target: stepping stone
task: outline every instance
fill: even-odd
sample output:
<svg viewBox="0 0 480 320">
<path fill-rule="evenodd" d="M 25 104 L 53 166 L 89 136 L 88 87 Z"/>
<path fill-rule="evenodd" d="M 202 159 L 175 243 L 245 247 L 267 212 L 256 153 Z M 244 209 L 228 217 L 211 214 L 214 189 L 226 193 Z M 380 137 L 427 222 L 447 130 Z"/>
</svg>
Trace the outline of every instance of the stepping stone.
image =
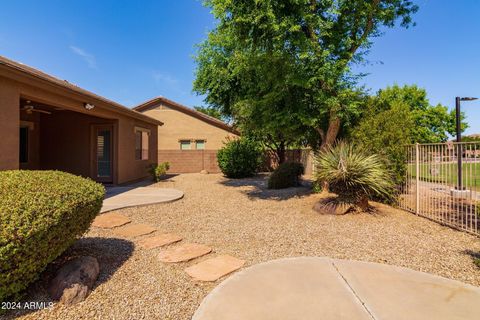
<svg viewBox="0 0 480 320">
<path fill-rule="evenodd" d="M 175 234 L 169 233 L 165 234 L 163 234 L 156 236 L 143 239 L 138 242 L 140 246 L 141 246 L 146 249 L 150 249 L 163 246 L 177 242 L 182 240 L 182 237 L 179 236 Z"/>
<path fill-rule="evenodd" d="M 139 236 L 152 233 L 152 232 L 156 231 L 156 228 L 154 228 L 148 225 L 142 224 L 129 224 L 129 225 L 115 229 L 114 233 L 119 236 L 130 238 L 138 237 Z"/>
<path fill-rule="evenodd" d="M 186 268 L 185 271 L 189 275 L 196 280 L 201 281 L 215 281 L 224 276 L 241 268 L 245 264 L 245 260 L 238 259 L 229 255 L 222 255 L 220 256 L 206 260 L 190 267 Z"/>
<path fill-rule="evenodd" d="M 107 213 L 96 217 L 93 222 L 92 226 L 100 228 L 109 228 L 109 229 L 124 225 L 131 222 L 131 219 L 123 215 L 116 213 Z"/>
<path fill-rule="evenodd" d="M 161 252 L 158 257 L 160 261 L 170 263 L 181 262 L 188 261 L 193 259 L 207 254 L 211 252 L 212 248 L 201 244 L 191 243 L 187 243 L 182 245 L 172 248 L 167 249 Z"/>
</svg>

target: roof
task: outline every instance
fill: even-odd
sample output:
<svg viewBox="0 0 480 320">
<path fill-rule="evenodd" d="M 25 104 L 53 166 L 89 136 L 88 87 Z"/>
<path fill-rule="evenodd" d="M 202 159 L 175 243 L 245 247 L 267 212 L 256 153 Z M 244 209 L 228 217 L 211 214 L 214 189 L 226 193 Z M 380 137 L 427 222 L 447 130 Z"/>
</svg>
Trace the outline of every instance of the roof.
<svg viewBox="0 0 480 320">
<path fill-rule="evenodd" d="M 167 98 L 160 96 L 149 100 L 133 108 L 134 111 L 142 112 L 147 110 L 160 104 L 164 104 L 173 109 L 189 115 L 217 127 L 240 136 L 240 133 L 233 126 L 229 125 L 218 119 L 183 105 Z"/>
<path fill-rule="evenodd" d="M 65 80 L 60 79 L 45 73 L 39 70 L 21 63 L 14 61 L 0 55 L 0 67 L 5 67 L 31 77 L 47 82 L 52 85 L 61 87 L 70 90 L 87 98 L 103 102 L 107 104 L 107 109 L 125 114 L 137 119 L 147 122 L 159 125 L 164 125 L 161 121 L 158 120 L 131 109 L 118 103 L 81 88 Z M 104 106 L 100 106 L 101 109 Z"/>
</svg>

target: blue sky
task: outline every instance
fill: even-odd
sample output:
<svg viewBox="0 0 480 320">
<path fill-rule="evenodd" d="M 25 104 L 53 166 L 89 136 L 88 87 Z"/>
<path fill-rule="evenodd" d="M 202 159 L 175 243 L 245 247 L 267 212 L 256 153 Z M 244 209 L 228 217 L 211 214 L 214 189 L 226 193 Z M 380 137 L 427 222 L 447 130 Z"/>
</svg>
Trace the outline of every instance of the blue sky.
<svg viewBox="0 0 480 320">
<path fill-rule="evenodd" d="M 208 10 L 197 0 L 122 1 L 118 0 L 38 1 L 2 1 L 0 13 L 0 55 L 22 62 L 128 106 L 133 106 L 153 97 L 161 95 L 190 106 L 202 104 L 202 98 L 191 92 L 195 66 L 192 56 L 195 52 L 195 46 L 205 38 L 207 31 L 213 27 L 214 21 Z M 418 26 L 405 30 L 400 28 L 388 29 L 383 37 L 376 39 L 369 56 L 370 64 L 358 69 L 369 74 L 362 82 L 373 92 L 390 84 L 416 84 L 427 89 L 431 102 L 453 107 L 455 96 L 480 96 L 480 0 L 417 0 L 421 10 L 414 16 Z M 480 133 L 480 101 L 466 102 L 462 106 L 471 127 L 466 133 Z"/>
</svg>

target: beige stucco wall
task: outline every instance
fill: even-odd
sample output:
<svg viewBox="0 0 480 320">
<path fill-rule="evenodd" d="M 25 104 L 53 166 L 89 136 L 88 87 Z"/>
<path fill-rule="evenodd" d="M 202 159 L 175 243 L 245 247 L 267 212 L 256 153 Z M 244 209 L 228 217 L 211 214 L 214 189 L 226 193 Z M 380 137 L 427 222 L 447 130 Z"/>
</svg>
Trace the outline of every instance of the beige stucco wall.
<svg viewBox="0 0 480 320">
<path fill-rule="evenodd" d="M 157 149 L 157 136 L 158 128 L 156 124 L 137 119 L 116 110 L 112 110 L 112 106 L 101 100 L 97 100 L 58 86 L 53 85 L 41 79 L 30 78 L 16 72 L 0 68 L 0 170 L 19 169 L 19 141 L 20 109 L 20 98 L 30 100 L 50 106 L 57 107 L 76 112 L 78 119 L 86 119 L 82 115 L 104 119 L 106 123 L 114 123 L 114 160 L 113 167 L 114 183 L 119 184 L 140 179 L 148 176 L 148 166 L 152 163 L 157 163 L 158 154 Z M 71 135 L 71 143 L 65 143 L 57 144 L 47 138 L 40 139 L 40 148 L 52 153 L 58 153 L 57 164 L 51 159 L 55 159 L 54 154 L 44 161 L 52 165 L 44 165 L 49 168 L 61 167 L 62 170 L 87 176 L 92 176 L 92 164 L 85 161 L 90 157 L 91 147 L 85 136 L 90 129 L 84 130 L 91 123 L 84 120 L 80 130 L 75 130 L 75 119 L 70 119 L 72 125 L 68 127 L 68 119 L 59 119 L 56 123 L 51 117 L 49 121 L 50 133 L 55 133 L 55 126 L 58 126 L 58 133 L 67 132 Z M 149 160 L 135 160 L 135 126 L 150 130 L 149 147 Z M 41 159 L 28 166 L 24 169 L 42 168 Z M 96 107 L 92 110 L 86 110 L 83 106 L 84 102 L 93 103 Z M 39 128 L 43 125 L 40 120 Z"/>
<path fill-rule="evenodd" d="M 205 150 L 217 150 L 222 147 L 226 137 L 234 137 L 237 136 L 223 129 L 184 113 L 170 108 L 164 105 L 160 105 L 141 112 L 147 115 L 163 122 L 165 124 L 158 128 L 158 150 L 180 150 L 180 140 L 205 140 Z M 192 141 L 192 149 L 195 149 L 195 145 Z"/>
</svg>

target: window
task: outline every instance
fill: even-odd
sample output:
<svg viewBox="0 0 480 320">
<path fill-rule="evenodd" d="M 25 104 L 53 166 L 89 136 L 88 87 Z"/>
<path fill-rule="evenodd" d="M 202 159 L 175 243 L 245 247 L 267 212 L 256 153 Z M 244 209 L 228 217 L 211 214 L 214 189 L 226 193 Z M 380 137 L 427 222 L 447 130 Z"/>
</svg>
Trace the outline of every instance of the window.
<svg viewBox="0 0 480 320">
<path fill-rule="evenodd" d="M 20 142 L 19 147 L 20 145 L 19 152 L 19 159 L 20 163 L 24 163 L 28 162 L 28 137 L 29 127 L 20 127 Z"/>
<path fill-rule="evenodd" d="M 136 128 L 135 131 L 135 159 L 138 160 L 148 160 L 149 156 L 149 131 L 144 129 Z"/>
<path fill-rule="evenodd" d="M 196 149 L 199 150 L 204 150 L 205 148 L 205 140 L 196 140 Z"/>
<path fill-rule="evenodd" d="M 180 143 L 180 149 L 183 150 L 190 150 L 191 148 L 191 141 L 189 140 L 181 140 Z"/>
</svg>

